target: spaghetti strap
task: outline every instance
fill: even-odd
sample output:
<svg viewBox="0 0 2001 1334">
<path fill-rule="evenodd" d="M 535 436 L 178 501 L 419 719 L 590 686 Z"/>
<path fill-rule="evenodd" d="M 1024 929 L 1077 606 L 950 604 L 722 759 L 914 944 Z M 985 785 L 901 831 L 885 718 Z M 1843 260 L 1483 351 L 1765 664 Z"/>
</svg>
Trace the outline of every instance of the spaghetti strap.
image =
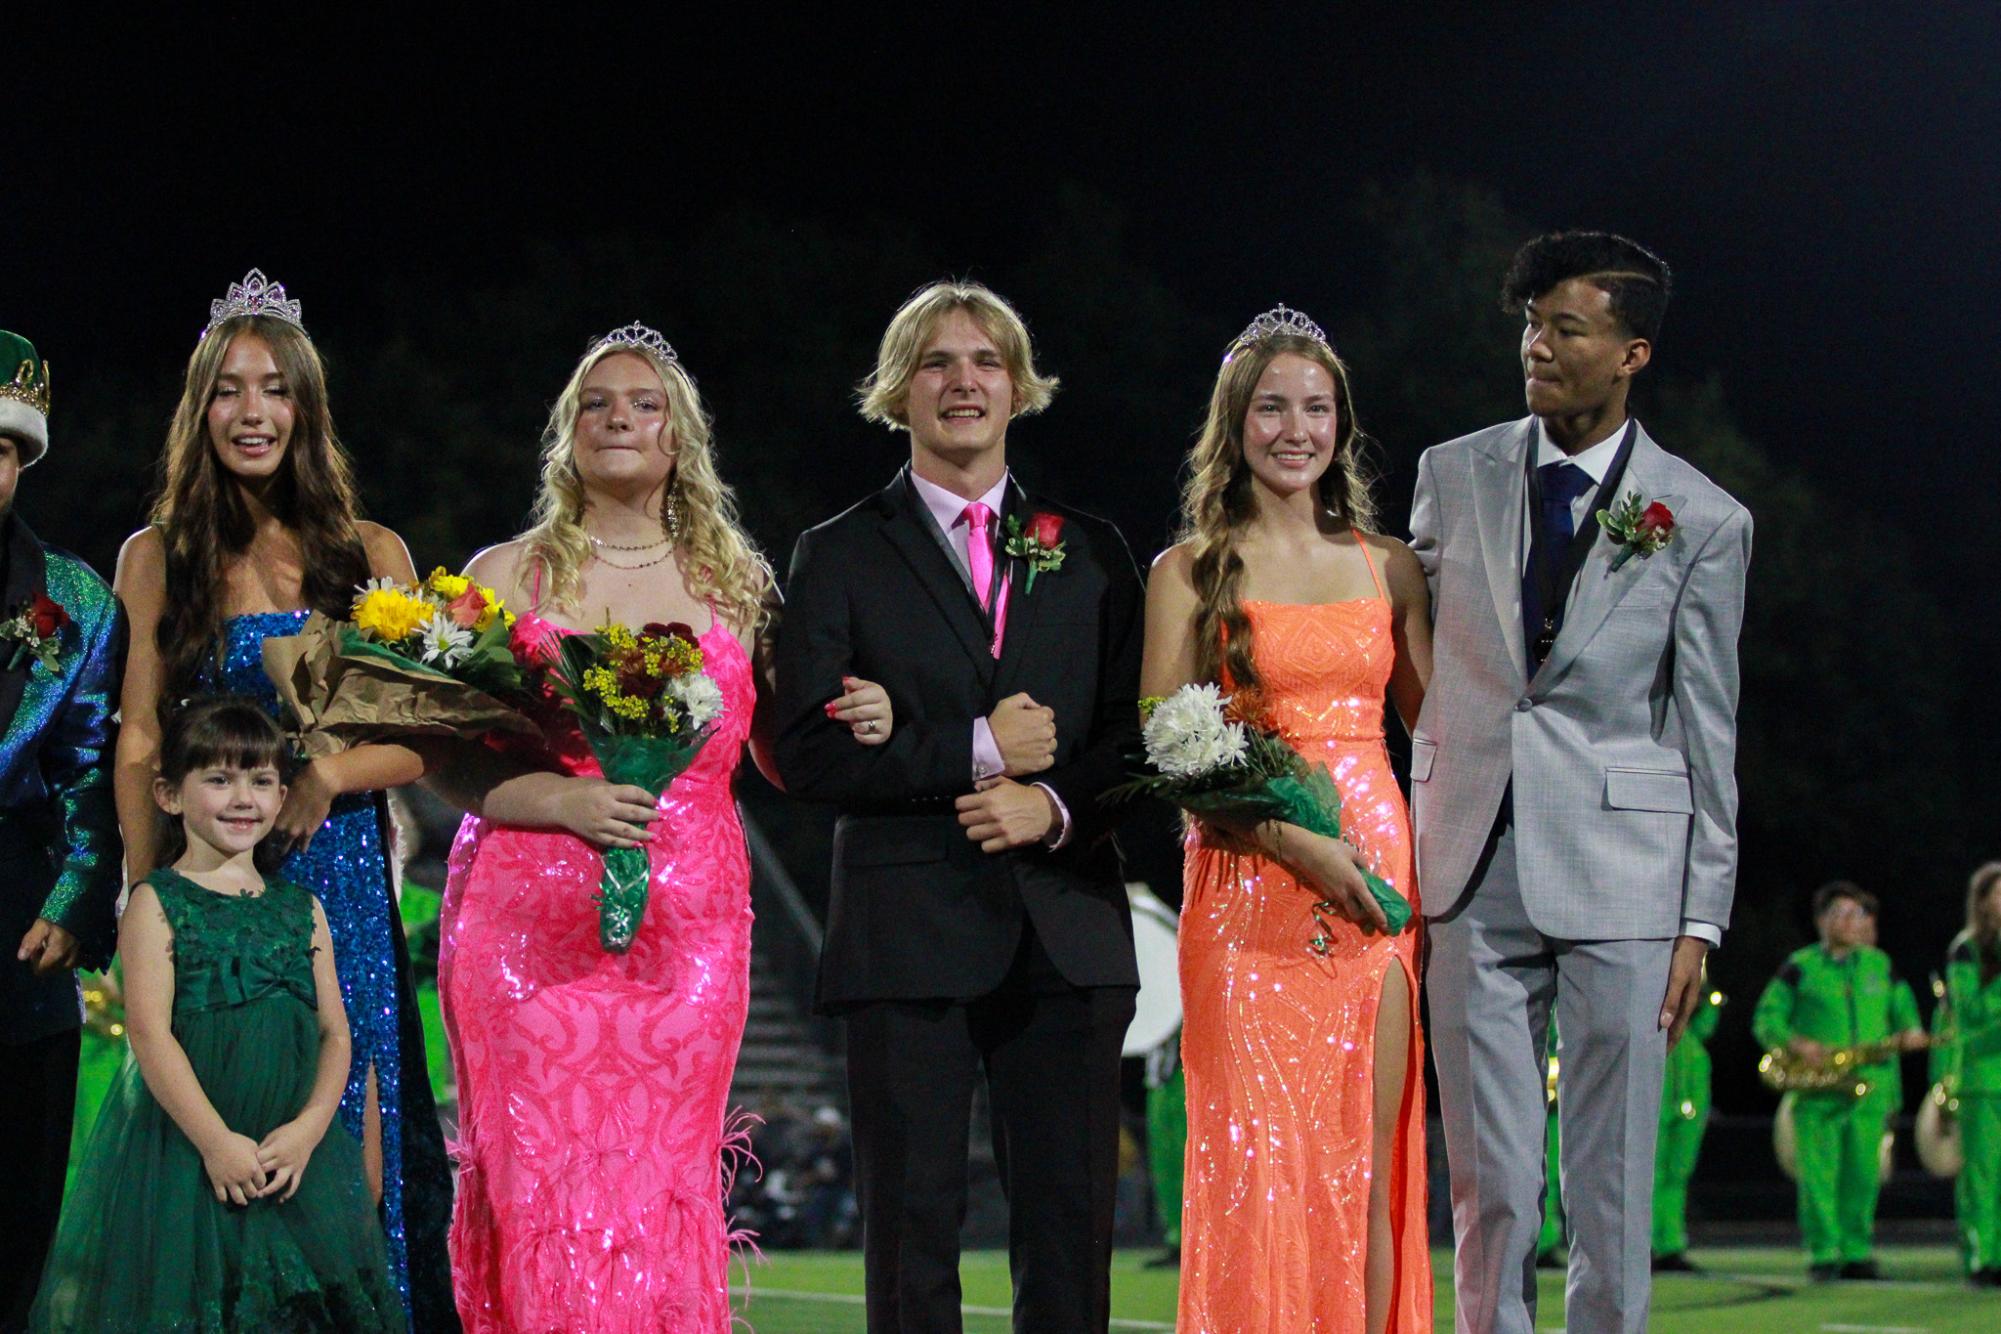
<svg viewBox="0 0 2001 1334">
<path fill-rule="evenodd" d="M 1374 561 L 1370 555 L 1366 543 L 1358 529 L 1351 526 L 1351 533 L 1354 537 L 1367 565 L 1377 591 L 1378 598 L 1387 602 L 1390 598 L 1385 590 L 1377 573 Z"/>
<path fill-rule="evenodd" d="M 537 556 L 534 565 L 533 580 L 531 590 L 531 603 L 529 608 L 531 612 L 539 614 L 541 588 L 545 566 L 543 561 Z"/>
</svg>

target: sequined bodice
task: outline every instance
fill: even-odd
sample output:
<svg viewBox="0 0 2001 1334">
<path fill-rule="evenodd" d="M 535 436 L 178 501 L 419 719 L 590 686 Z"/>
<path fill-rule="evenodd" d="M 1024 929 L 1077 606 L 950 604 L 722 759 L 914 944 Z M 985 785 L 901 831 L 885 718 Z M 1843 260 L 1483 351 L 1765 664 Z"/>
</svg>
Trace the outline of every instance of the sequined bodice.
<svg viewBox="0 0 2001 1334">
<path fill-rule="evenodd" d="M 309 608 L 290 611 L 247 613 L 226 618 L 223 629 L 224 645 L 219 671 L 205 674 L 204 687 L 217 693 L 233 693 L 251 697 L 275 713 L 278 707 L 277 691 L 263 669 L 263 641 L 269 637 L 279 637 L 297 633 L 311 613 Z"/>
<path fill-rule="evenodd" d="M 1253 625 L 1253 653 L 1263 685 L 1264 704 L 1277 728 L 1296 748 L 1382 741 L 1385 692 L 1395 659 L 1390 603 L 1372 597 L 1325 604 L 1288 604 L 1252 601 L 1243 603 Z"/>
</svg>

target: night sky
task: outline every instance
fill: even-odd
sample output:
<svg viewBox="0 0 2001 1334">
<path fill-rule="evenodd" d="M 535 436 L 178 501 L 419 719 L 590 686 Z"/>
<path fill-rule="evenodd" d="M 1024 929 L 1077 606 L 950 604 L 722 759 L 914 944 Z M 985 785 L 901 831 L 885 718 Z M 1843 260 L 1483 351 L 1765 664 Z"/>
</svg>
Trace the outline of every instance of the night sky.
<svg viewBox="0 0 2001 1334">
<path fill-rule="evenodd" d="M 512 436 L 505 474 L 525 502 L 539 417 L 589 334 L 639 316 L 665 324 L 705 383 L 737 387 L 717 404 L 726 451 L 747 417 L 799 439 L 861 439 L 846 393 L 900 297 L 948 271 L 1005 280 L 1024 269 L 1066 190 L 1086 189 L 1123 215 L 1123 254 L 1166 284 L 1215 349 L 1273 301 L 1326 313 L 1369 285 L 1378 258 L 1343 225 L 1365 183 L 1425 173 L 1486 188 L 1530 227 L 1593 226 L 1625 231 L 1669 259 L 1678 288 L 1655 359 L 1663 374 L 1718 376 L 1737 421 L 1778 465 L 1810 479 L 1825 509 L 1816 541 L 1839 545 L 1858 514 L 1921 572 L 1912 596 L 1936 599 L 1965 682 L 1960 790 L 1992 790 L 1981 742 L 2001 721 L 1979 665 L 2001 652 L 2001 514 L 1984 439 L 2001 423 L 2001 382 L 1989 312 L 2001 295 L 2001 13 L 1994 6 L 1786 5 L 1507 7 L 1500 18 L 1405 6 L 1097 7 L 1082 21 L 1058 8 L 829 9 L 813 24 L 742 5 L 607 26 L 585 17 L 531 27 L 486 8 L 444 23 L 371 21 L 308 29 L 272 8 L 230 7 L 194 26 L 62 32 L 10 11 L 0 326 L 29 333 L 56 365 L 55 451 L 24 485 L 22 504 L 48 538 L 96 555 L 116 541 L 35 509 L 64 465 L 64 413 L 103 413 L 94 386 L 144 394 L 130 462 L 149 467 L 206 303 L 254 263 L 305 300 L 307 323 L 352 366 L 373 332 L 421 325 L 435 357 L 466 356 L 442 336 L 463 293 L 500 288 L 524 263 L 611 231 L 644 237 L 659 267 L 704 266 L 702 237 L 735 209 L 778 221 L 774 245 L 826 228 L 883 227 L 923 263 L 885 277 L 831 368 L 803 349 L 826 328 L 808 287 L 751 356 L 760 403 L 745 401 L 743 366 L 716 373 L 699 311 L 656 314 L 624 289 L 589 294 L 590 319 L 553 346 L 480 339 Z M 1109 502 L 1143 561 L 1166 533 L 1169 472 L 1186 438 L 1158 440 L 1131 511 Z M 898 443 L 878 431 L 856 466 L 830 456 L 812 502 L 825 514 L 882 482 Z M 1090 360 L 1072 348 L 1068 394 L 1029 439 L 1122 427 L 1081 413 L 1086 378 L 1121 375 L 1116 349 Z M 364 465 L 390 437 L 419 442 L 437 405 L 416 388 L 391 419 L 340 418 Z M 1838 670 L 1876 676 L 1927 672 L 1893 641 L 1865 640 Z M 1124 479 L 1062 476 L 1060 455 L 1042 454 L 1033 480 L 1090 504 Z M 1194 362 L 1186 382 L 1136 384 L 1129 394 L 1168 396 L 1191 431 L 1209 386 Z M 1952 926 L 1954 887 L 1936 877 L 1931 921 L 1908 942 L 1931 956 Z M 1388 513 L 1402 515 L 1408 466 L 1387 479 Z M 750 448 L 723 461 L 740 483 L 761 464 Z M 363 468 L 364 497 L 383 513 L 387 482 Z M 793 533 L 763 531 L 781 565 Z M 467 551 L 424 550 L 418 560 L 461 560 Z M 1403 461 L 1428 440 L 1391 441 Z M 1965 842 L 1991 856 L 1986 827 Z"/>
<path fill-rule="evenodd" d="M 443 303 L 517 259 L 522 245 L 621 222 L 660 230 L 664 263 L 701 262 L 671 244 L 707 212 L 741 201 L 805 219 L 875 209 L 944 239 L 947 263 L 971 272 L 1013 259 L 1060 182 L 1083 182 L 1126 209 L 1132 245 L 1228 334 L 1234 321 L 1280 297 L 1310 309 L 1368 257 L 1344 252 L 1326 223 L 1359 182 L 1422 168 L 1484 184 L 1537 224 L 1611 226 L 1643 240 L 1675 265 L 1680 287 L 1660 355 L 1679 367 L 1716 369 L 1755 439 L 1820 476 L 1845 503 L 1886 507 L 1937 533 L 1942 493 L 1992 519 L 1980 423 L 2001 421 L 1988 309 L 2001 293 L 2001 253 L 1989 235 L 2001 211 L 2001 17 L 1990 7 L 1788 4 L 1641 15 L 1628 6 L 1527 8 L 1501 20 L 1350 6 L 1295 6 L 1228 17 L 1176 5 L 1108 9 L 1084 24 L 1030 11 L 912 10 L 909 22 L 764 23 L 745 5 L 730 37 L 671 24 L 510 29 L 504 54 L 476 27 L 283 29 L 270 11 L 240 6 L 206 32 L 11 34 L 8 171 L 0 229 L 14 258 L 0 293 L 0 319 L 43 342 L 59 369 L 119 355 L 176 367 L 213 289 L 254 262 L 283 277 L 321 313 L 345 290 L 402 287 L 412 302 Z"/>
</svg>

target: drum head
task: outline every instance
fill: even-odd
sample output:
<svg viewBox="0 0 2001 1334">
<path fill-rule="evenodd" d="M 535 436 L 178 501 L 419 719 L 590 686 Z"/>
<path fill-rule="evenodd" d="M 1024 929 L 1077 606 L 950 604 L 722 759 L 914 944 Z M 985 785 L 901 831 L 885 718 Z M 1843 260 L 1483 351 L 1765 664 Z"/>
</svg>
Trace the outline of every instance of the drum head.
<svg viewBox="0 0 2001 1334">
<path fill-rule="evenodd" d="M 1135 1015 L 1124 1039 L 1123 1057 L 1143 1057 L 1176 1036 L 1182 1024 L 1182 1007 L 1179 989 L 1176 920 L 1174 914 L 1142 884 L 1128 884 L 1140 985 L 1136 1001 Z"/>
</svg>

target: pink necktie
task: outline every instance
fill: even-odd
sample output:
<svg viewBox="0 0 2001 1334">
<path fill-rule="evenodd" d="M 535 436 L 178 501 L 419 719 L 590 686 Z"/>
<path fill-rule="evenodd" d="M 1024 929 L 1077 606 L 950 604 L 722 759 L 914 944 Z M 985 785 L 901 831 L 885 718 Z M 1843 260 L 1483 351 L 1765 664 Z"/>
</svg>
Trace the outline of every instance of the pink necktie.
<svg viewBox="0 0 2001 1334">
<path fill-rule="evenodd" d="M 992 511 L 982 502 L 972 502 L 962 513 L 969 526 L 967 554 L 969 570 L 976 595 L 983 610 L 989 609 L 993 578 L 993 556 L 990 527 Z M 993 656 L 998 658 L 1001 653 L 1008 602 L 1008 585 L 1003 583 L 999 597 L 999 605 L 992 617 L 994 633 L 990 648 Z"/>
</svg>

